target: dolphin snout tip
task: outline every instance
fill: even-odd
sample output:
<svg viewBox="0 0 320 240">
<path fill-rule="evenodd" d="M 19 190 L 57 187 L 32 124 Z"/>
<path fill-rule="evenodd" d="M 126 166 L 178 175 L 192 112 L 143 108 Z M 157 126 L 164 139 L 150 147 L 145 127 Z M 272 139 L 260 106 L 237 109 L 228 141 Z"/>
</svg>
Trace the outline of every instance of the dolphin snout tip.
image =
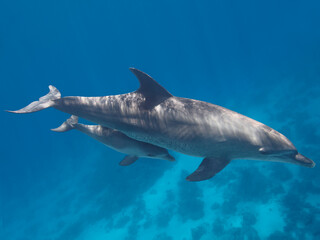
<svg viewBox="0 0 320 240">
<path fill-rule="evenodd" d="M 310 159 L 299 153 L 295 156 L 295 160 L 299 163 L 297 164 L 310 168 L 314 168 L 316 164 L 315 163 L 314 161 Z"/>
<path fill-rule="evenodd" d="M 307 166 L 310 168 L 314 168 L 316 165 L 316 163 L 311 160 L 313 162 L 309 165 L 311 166 Z"/>
</svg>

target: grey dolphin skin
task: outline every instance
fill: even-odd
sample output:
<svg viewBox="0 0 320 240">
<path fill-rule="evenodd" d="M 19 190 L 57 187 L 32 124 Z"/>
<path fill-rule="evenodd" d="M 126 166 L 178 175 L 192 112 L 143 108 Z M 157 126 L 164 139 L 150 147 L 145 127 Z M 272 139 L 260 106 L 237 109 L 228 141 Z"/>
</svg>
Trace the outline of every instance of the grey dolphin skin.
<svg viewBox="0 0 320 240">
<path fill-rule="evenodd" d="M 128 155 L 119 163 L 122 166 L 127 166 L 135 162 L 139 157 L 154 158 L 172 161 L 175 161 L 174 157 L 170 155 L 166 149 L 147 143 L 135 140 L 127 136 L 119 131 L 98 125 L 86 125 L 78 123 L 78 117 L 73 115 L 59 127 L 51 130 L 58 132 L 65 132 L 74 129 L 78 130 L 95 139 L 107 146 L 119 152 L 123 153 Z"/>
<path fill-rule="evenodd" d="M 217 105 L 201 101 L 173 96 L 150 76 L 134 68 L 130 68 L 140 82 L 140 88 L 133 92 L 125 94 L 99 97 L 67 97 L 61 98 L 60 92 L 50 85 L 50 93 L 22 109 L 11 112 L 18 113 L 26 113 L 38 111 L 48 107 L 52 107 L 59 110 L 88 120 L 109 128 L 116 129 L 131 138 L 185 154 L 204 158 L 197 170 L 186 178 L 190 181 L 201 181 L 211 178 L 225 167 L 232 159 L 246 159 L 285 162 L 313 168 L 316 164 L 311 160 L 300 154 L 292 143 L 282 134 L 263 124 L 245 116 Z"/>
</svg>

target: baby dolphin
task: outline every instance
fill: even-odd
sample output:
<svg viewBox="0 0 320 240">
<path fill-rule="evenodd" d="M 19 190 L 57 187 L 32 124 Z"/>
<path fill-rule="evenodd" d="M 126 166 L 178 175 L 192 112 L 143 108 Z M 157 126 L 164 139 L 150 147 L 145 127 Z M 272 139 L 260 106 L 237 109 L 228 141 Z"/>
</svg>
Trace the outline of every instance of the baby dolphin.
<svg viewBox="0 0 320 240">
<path fill-rule="evenodd" d="M 139 157 L 154 158 L 172 161 L 175 161 L 174 157 L 170 155 L 166 149 L 147 143 L 135 140 L 127 136 L 119 131 L 98 125 L 86 125 L 78 123 L 78 117 L 73 115 L 62 124 L 62 125 L 57 128 L 50 130 L 57 132 L 65 132 L 74 129 L 78 130 L 95 139 L 107 146 L 119 152 L 123 153 L 128 155 L 119 163 L 122 166 L 126 166 L 130 165 L 136 161 Z"/>
<path fill-rule="evenodd" d="M 106 127 L 119 130 L 127 136 L 136 140 L 150 143 L 166 149 L 170 149 L 185 154 L 204 158 L 197 170 L 186 178 L 190 181 L 201 181 L 211 178 L 225 167 L 234 159 L 246 159 L 284 162 L 312 168 L 316 165 L 312 160 L 299 153 L 296 148 L 285 136 L 273 129 L 263 124 L 245 116 L 220 106 L 201 101 L 174 96 L 147 74 L 135 68 L 129 68 L 140 82 L 140 88 L 133 92 L 125 94 L 99 97 L 67 97 L 61 98 L 60 92 L 54 86 L 49 86 L 50 93 L 22 109 L 11 112 L 18 113 L 30 113 L 51 107 L 70 114 L 78 116 Z"/>
</svg>

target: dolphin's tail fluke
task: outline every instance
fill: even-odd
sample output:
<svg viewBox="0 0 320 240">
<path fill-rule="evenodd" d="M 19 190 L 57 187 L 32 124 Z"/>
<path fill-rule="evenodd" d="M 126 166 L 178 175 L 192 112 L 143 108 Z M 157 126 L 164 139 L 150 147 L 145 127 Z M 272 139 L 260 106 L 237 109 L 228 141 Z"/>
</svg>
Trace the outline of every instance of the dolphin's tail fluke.
<svg viewBox="0 0 320 240">
<path fill-rule="evenodd" d="M 39 111 L 50 107 L 54 105 L 54 100 L 60 99 L 61 98 L 61 94 L 58 89 L 51 85 L 49 85 L 50 92 L 44 96 L 40 98 L 39 97 L 39 101 L 35 101 L 31 103 L 25 107 L 19 110 L 13 111 L 8 111 L 6 112 L 19 113 L 30 113 Z"/>
<path fill-rule="evenodd" d="M 68 131 L 72 129 L 74 129 L 75 126 L 78 122 L 78 117 L 74 115 L 73 115 L 68 119 L 60 126 L 58 128 L 52 129 L 50 130 L 57 132 L 64 132 Z"/>
</svg>

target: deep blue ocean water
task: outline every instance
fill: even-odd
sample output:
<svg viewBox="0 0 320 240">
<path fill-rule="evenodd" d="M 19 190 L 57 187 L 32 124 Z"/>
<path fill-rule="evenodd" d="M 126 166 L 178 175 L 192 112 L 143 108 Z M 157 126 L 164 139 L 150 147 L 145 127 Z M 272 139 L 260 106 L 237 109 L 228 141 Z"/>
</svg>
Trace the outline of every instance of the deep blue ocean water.
<svg viewBox="0 0 320 240">
<path fill-rule="evenodd" d="M 320 172 L 319 168 L 320 150 L 320 1 L 275 1 L 220 1 L 145 1 L 82 1 L 41 1 L 1 0 L 0 5 L 0 112 L 1 116 L 0 173 L 0 240 L 65 240 L 140 239 L 163 240 L 256 239 L 320 239 Z M 177 159 L 175 163 L 142 158 L 130 167 L 120 167 L 118 163 L 124 155 L 116 152 L 77 131 L 62 133 L 51 132 L 50 129 L 58 126 L 70 116 L 54 109 L 47 109 L 33 114 L 15 115 L 2 111 L 7 109 L 16 110 L 46 94 L 51 83 L 60 90 L 63 96 L 98 96 L 118 94 L 133 91 L 140 86 L 128 67 L 136 67 L 150 74 L 174 95 L 201 100 L 221 105 L 262 122 L 286 135 L 302 153 L 319 164 L 313 169 L 287 164 L 240 160 L 233 162 L 212 179 L 200 183 L 187 182 L 184 178 L 196 169 L 202 159 L 173 153 Z"/>
</svg>

